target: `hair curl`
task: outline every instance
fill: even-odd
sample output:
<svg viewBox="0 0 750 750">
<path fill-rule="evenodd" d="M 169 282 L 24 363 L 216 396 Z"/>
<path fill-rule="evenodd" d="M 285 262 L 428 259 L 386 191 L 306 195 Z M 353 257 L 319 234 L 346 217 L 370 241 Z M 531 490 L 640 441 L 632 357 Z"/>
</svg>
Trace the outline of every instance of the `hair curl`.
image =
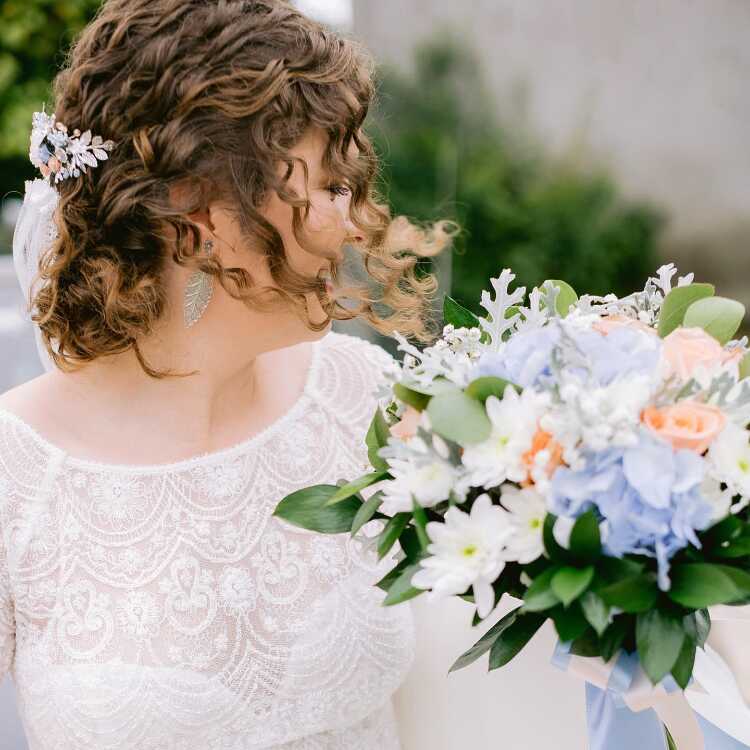
<svg viewBox="0 0 750 750">
<path fill-rule="evenodd" d="M 305 294 L 318 293 L 330 320 L 362 316 L 378 330 L 427 338 L 426 303 L 436 286 L 434 278 L 419 271 L 418 259 L 438 253 L 448 242 L 455 228 L 447 221 L 422 229 L 402 217 L 392 220 L 387 206 L 376 197 L 377 157 L 362 127 L 374 95 L 372 61 L 358 45 L 311 20 L 281 0 L 108 0 L 74 45 L 54 85 L 57 120 L 115 141 L 117 147 L 97 169 L 59 184 L 58 238 L 40 264 L 40 287 L 31 305 L 48 349 L 59 368 L 70 369 L 100 357 L 133 349 L 147 373 L 161 377 L 142 357 L 137 342 L 152 332 L 167 303 L 163 274 L 167 259 L 211 273 L 229 294 L 251 306 L 269 305 L 269 288 L 259 288 L 244 268 L 224 267 L 216 256 L 200 257 L 200 228 L 186 215 L 205 206 L 209 194 L 228 197 L 244 234 L 265 253 L 275 285 L 270 296 L 294 304 L 313 329 L 307 313 Z M 292 207 L 294 232 L 300 240 L 309 203 L 287 186 L 294 163 L 289 151 L 309 127 L 320 128 L 330 136 L 322 165 L 351 188 L 351 218 L 366 239 L 361 248 L 368 273 L 381 291 L 376 297 L 361 288 L 354 308 L 323 297 L 319 281 L 298 274 L 289 266 L 280 234 L 258 209 L 271 190 Z M 170 200 L 170 186 L 190 184 L 190 205 L 175 207 Z"/>
</svg>

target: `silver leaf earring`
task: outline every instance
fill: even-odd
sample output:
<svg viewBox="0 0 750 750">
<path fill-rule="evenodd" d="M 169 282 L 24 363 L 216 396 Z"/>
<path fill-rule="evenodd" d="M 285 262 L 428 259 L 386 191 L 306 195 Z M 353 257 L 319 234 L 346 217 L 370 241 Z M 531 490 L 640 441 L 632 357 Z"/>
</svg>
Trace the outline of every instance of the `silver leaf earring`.
<svg viewBox="0 0 750 750">
<path fill-rule="evenodd" d="M 213 291 L 213 276 L 197 269 L 189 277 L 185 291 L 184 300 L 184 319 L 186 327 L 191 327 L 202 317 L 212 297 Z M 208 256 L 212 252 L 214 244 L 212 240 L 208 239 L 203 242 L 203 250 Z"/>
</svg>

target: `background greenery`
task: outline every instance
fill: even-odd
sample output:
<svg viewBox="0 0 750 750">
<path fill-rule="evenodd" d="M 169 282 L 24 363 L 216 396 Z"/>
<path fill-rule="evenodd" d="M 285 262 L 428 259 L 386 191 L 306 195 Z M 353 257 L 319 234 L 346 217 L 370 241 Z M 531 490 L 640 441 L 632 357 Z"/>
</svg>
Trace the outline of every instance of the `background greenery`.
<svg viewBox="0 0 750 750">
<path fill-rule="evenodd" d="M 415 51 L 414 69 L 410 74 L 384 69 L 380 76 L 380 99 L 369 124 L 384 162 L 383 187 L 395 211 L 423 221 L 439 218 L 455 218 L 462 227 L 453 258 L 453 295 L 474 308 L 487 279 L 505 265 L 513 268 L 522 284 L 533 285 L 546 278 L 564 278 L 581 292 L 625 292 L 639 286 L 656 265 L 656 246 L 662 220 L 652 208 L 623 201 L 609 176 L 579 172 L 574 166 L 551 158 L 525 134 L 499 126 L 473 54 L 448 39 L 438 38 Z M 23 181 L 36 176 L 27 156 L 31 113 L 50 99 L 50 83 L 72 39 L 95 13 L 100 0 L 4 0 L 0 7 L 0 196 L 5 199 L 22 195 Z M 0 252 L 10 251 L 10 231 L 8 226 L 0 237 Z"/>
<path fill-rule="evenodd" d="M 409 75 L 395 70 L 381 70 L 381 94 L 374 132 L 384 163 L 383 179 L 395 211 L 421 219 L 455 218 L 463 229 L 453 257 L 453 295 L 476 311 L 480 291 L 502 267 L 512 267 L 523 285 L 534 285 L 547 278 L 563 278 L 582 293 L 628 292 L 640 287 L 657 266 L 657 244 L 663 219 L 651 206 L 623 201 L 612 179 L 604 173 L 587 173 L 564 161 L 552 158 L 527 134 L 500 127 L 494 114 L 496 108 L 485 91 L 479 67 L 471 52 L 445 38 L 438 38 L 416 50 L 413 70 Z"/>
</svg>

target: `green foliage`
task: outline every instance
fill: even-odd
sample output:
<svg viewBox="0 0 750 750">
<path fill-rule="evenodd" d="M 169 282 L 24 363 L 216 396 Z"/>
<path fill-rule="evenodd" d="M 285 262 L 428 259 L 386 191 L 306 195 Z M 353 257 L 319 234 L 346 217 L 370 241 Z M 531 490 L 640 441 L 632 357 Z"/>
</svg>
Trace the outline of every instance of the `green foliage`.
<svg viewBox="0 0 750 750">
<path fill-rule="evenodd" d="M 22 192 L 24 179 L 36 177 L 35 170 L 28 160 L 29 136 L 33 111 L 39 110 L 44 102 L 51 104 L 51 83 L 72 41 L 99 8 L 102 0 L 5 0 L 0 5 L 0 198 L 5 198 L 9 193 Z M 10 250 L 0 246 L 0 252 Z"/>
<path fill-rule="evenodd" d="M 682 325 L 687 309 L 698 300 L 712 296 L 715 290 L 712 284 L 696 283 L 672 289 L 665 298 L 660 311 L 658 326 L 658 333 L 663 338 Z"/>
<path fill-rule="evenodd" d="M 564 278 L 572 287 L 592 293 L 627 293 L 639 287 L 657 265 L 655 247 L 661 219 L 651 207 L 627 203 L 620 198 L 611 179 L 603 174 L 585 174 L 546 156 L 538 147 L 527 148 L 511 130 L 499 126 L 494 103 L 483 87 L 479 67 L 469 52 L 446 39 L 439 38 L 417 50 L 413 75 L 383 69 L 380 84 L 380 104 L 371 132 L 384 161 L 383 180 L 394 212 L 426 221 L 443 218 L 456 219 L 463 230 L 456 241 L 453 269 L 453 295 L 478 313 L 479 292 L 501 268 L 510 266 L 517 274 L 519 283 L 531 288 L 547 278 Z"/>
</svg>

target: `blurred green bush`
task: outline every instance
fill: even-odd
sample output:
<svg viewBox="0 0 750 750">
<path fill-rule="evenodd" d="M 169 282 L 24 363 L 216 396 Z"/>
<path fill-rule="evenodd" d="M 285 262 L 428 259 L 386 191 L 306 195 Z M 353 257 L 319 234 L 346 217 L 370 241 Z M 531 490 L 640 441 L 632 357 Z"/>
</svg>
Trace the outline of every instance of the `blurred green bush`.
<svg viewBox="0 0 750 750">
<path fill-rule="evenodd" d="M 412 73 L 383 69 L 380 78 L 380 97 L 370 132 L 383 159 L 382 185 L 394 211 L 419 220 L 455 218 L 462 227 L 453 258 L 453 295 L 474 310 L 489 277 L 504 267 L 512 267 L 522 285 L 533 286 L 548 278 L 562 278 L 584 293 L 629 292 L 641 286 L 657 266 L 657 242 L 663 220 L 651 206 L 623 201 L 609 175 L 582 171 L 551 157 L 521 133 L 512 133 L 499 125 L 494 103 L 484 88 L 479 68 L 471 52 L 443 36 L 417 49 Z"/>
<path fill-rule="evenodd" d="M 101 0 L 1 0 L 0 5 L 0 199 L 4 204 L 6 197 L 22 197 L 24 180 L 38 176 L 28 159 L 29 139 L 32 113 L 51 101 L 51 83 L 73 39 L 94 15 L 101 4 Z M 0 252 L 10 252 L 9 230 L 3 226 L 0 230 Z"/>
</svg>

